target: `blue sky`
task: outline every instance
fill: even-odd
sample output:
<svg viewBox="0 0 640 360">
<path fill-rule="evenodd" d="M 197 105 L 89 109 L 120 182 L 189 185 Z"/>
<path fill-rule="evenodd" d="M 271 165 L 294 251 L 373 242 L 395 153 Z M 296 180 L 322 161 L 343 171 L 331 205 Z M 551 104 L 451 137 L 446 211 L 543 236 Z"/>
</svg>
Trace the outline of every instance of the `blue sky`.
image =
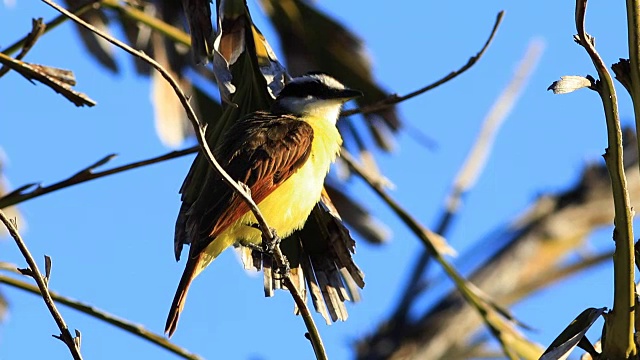
<svg viewBox="0 0 640 360">
<path fill-rule="evenodd" d="M 475 67 L 454 81 L 398 106 L 404 120 L 439 142 L 438 151 L 426 150 L 401 131 L 396 153 L 379 155 L 381 169 L 398 186 L 392 195 L 426 225 L 434 225 L 451 182 L 479 130 L 482 119 L 509 80 L 528 43 L 535 38 L 545 42 L 545 52 L 523 95 L 499 134 L 491 159 L 450 232 L 449 241 L 461 252 L 522 211 L 541 193 L 561 190 L 571 186 L 586 163 L 598 160 L 606 145 L 605 123 L 597 94 L 586 90 L 563 96 L 554 96 L 545 89 L 560 76 L 594 74 L 588 55 L 572 41 L 574 3 L 566 1 L 512 2 L 404 2 L 369 1 L 364 11 L 357 2 L 326 0 L 318 4 L 366 40 L 377 79 L 391 91 L 404 94 L 440 78 L 465 63 L 483 44 L 499 10 L 506 10 L 504 21 L 490 49 Z M 174 262 L 172 247 L 174 221 L 179 205 L 178 190 L 193 158 L 185 157 L 66 189 L 22 204 L 19 208 L 29 223 L 24 237 L 37 260 L 47 254 L 54 259 L 50 288 L 160 332 L 184 264 Z M 41 39 L 25 60 L 73 70 L 78 81 L 77 88 L 99 102 L 95 108 L 77 108 L 43 85 L 34 86 L 13 72 L 0 79 L 0 145 L 9 157 L 6 174 L 14 186 L 37 181 L 51 183 L 67 177 L 110 153 L 121 154 L 111 165 L 122 164 L 167 152 L 154 133 L 148 79 L 135 75 L 128 55 L 115 51 L 122 73 L 114 77 L 85 55 L 71 24 L 65 24 Z M 195 281 L 174 341 L 207 358 L 242 359 L 311 358 L 312 352 L 305 338 L 302 320 L 292 315 L 292 299 L 285 292 L 268 299 L 262 297 L 261 277 L 245 275 L 232 251 L 225 253 Z M 362 303 L 349 307 L 349 322 L 326 326 L 317 318 L 330 358 L 343 359 L 352 354 L 352 342 L 366 334 L 383 319 L 396 299 L 421 245 L 363 184 L 354 180 L 351 190 L 394 230 L 393 241 L 379 248 L 360 242 L 355 259 L 366 274 Z M 606 265 L 562 285 L 546 290 L 514 308 L 519 319 L 539 330 L 526 335 L 546 346 L 584 307 L 611 306 L 611 267 Z M 0 326 L 0 359 L 31 358 L 67 359 L 69 350 L 50 336 L 58 331 L 39 297 L 1 286 L 11 303 L 10 319 Z M 85 315 L 63 307 L 62 312 L 70 327 L 82 330 L 84 357 L 93 359 L 130 358 L 174 359 L 174 355 Z M 597 38 L 597 48 L 608 64 L 627 56 L 624 3 L 592 3 L 588 11 L 587 30 Z M 31 17 L 50 19 L 58 14 L 38 1 L 19 1 L 12 6 L 0 5 L 0 49 L 30 31 Z M 24 266 L 24 261 L 12 241 L 1 241 L 0 260 Z M 249 1 L 256 22 L 279 54 L 277 41 L 255 2 Z M 604 229 L 590 239 L 590 250 L 610 247 L 610 231 Z M 630 124 L 632 113 L 627 94 L 619 91 L 621 119 Z"/>
</svg>

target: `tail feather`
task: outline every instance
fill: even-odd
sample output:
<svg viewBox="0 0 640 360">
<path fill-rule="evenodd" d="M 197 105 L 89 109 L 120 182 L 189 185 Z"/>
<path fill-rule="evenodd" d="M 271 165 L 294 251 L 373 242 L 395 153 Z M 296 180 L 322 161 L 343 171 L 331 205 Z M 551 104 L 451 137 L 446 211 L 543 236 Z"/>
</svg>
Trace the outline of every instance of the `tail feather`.
<svg viewBox="0 0 640 360">
<path fill-rule="evenodd" d="M 186 298 L 190 285 L 197 274 L 196 270 L 199 266 L 202 256 L 198 255 L 197 257 L 188 259 L 187 263 L 174 297 L 168 316 L 165 327 L 165 332 L 169 338 L 172 336 L 176 329 L 180 314 L 183 310 Z"/>
</svg>

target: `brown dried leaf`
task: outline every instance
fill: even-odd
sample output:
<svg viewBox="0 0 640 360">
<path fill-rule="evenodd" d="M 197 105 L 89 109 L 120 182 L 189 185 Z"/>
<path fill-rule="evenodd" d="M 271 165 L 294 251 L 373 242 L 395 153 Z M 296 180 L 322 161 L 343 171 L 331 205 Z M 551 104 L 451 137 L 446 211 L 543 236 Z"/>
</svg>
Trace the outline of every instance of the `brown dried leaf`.
<svg viewBox="0 0 640 360">
<path fill-rule="evenodd" d="M 71 89 L 71 85 L 75 85 L 75 79 L 71 71 L 33 64 L 14 59 L 4 54 L 0 53 L 0 63 L 8 67 L 17 72 L 29 81 L 36 80 L 46 85 L 62 95 L 77 106 L 93 106 L 97 104 L 84 94 Z"/>
</svg>

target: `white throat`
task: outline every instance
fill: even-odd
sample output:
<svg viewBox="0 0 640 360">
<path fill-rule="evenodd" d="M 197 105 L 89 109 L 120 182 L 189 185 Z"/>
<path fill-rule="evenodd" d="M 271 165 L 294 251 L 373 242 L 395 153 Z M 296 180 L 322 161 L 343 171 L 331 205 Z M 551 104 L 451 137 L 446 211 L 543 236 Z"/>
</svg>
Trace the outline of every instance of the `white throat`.
<svg viewBox="0 0 640 360">
<path fill-rule="evenodd" d="M 298 116 L 310 116 L 324 119 L 333 124 L 335 124 L 339 116 L 343 101 L 335 99 L 320 99 L 309 97 L 305 98 L 284 98 L 279 100 L 278 106 L 287 113 Z"/>
<path fill-rule="evenodd" d="M 306 112 L 300 115 L 308 115 L 323 118 L 330 122 L 330 123 L 335 124 L 341 112 L 342 102 L 331 101 L 327 100 L 322 100 L 312 106 L 308 107 Z"/>
</svg>

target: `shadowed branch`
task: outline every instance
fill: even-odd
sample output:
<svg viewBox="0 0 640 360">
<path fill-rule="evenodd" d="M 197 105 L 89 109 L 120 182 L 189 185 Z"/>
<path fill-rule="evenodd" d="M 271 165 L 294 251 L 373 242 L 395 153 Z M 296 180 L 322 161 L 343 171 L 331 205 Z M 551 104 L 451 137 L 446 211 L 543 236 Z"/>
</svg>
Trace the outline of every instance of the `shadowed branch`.
<svg viewBox="0 0 640 360">
<path fill-rule="evenodd" d="M 95 163 L 87 167 L 68 178 L 53 184 L 46 186 L 42 186 L 36 183 L 26 184 L 0 198 L 0 210 L 46 194 L 92 180 L 134 169 L 195 153 L 199 150 L 197 146 L 177 151 L 174 151 L 158 156 L 140 161 L 134 162 L 102 171 L 94 172 L 95 169 L 105 164 L 115 158 L 116 154 L 108 155 Z"/>
</svg>

